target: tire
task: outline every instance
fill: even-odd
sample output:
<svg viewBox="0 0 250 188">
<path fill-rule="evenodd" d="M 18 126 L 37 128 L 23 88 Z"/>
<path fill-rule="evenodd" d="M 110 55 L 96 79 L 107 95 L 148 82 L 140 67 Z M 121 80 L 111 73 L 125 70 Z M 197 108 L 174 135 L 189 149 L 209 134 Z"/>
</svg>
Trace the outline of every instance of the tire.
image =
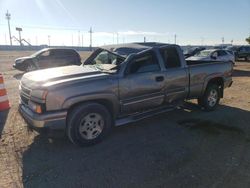
<svg viewBox="0 0 250 188">
<path fill-rule="evenodd" d="M 250 62 L 250 56 L 249 54 L 246 58 L 247 59 L 245 60 Z"/>
<path fill-rule="evenodd" d="M 69 114 L 67 120 L 67 124 L 66 133 L 69 139 L 72 143 L 77 145 L 80 146 L 88 146 L 93 145 L 102 141 L 105 136 L 110 132 L 112 125 L 113 122 L 110 113 L 106 107 L 100 104 L 96 103 L 84 103 L 86 104 L 79 105 L 74 108 L 73 109 Z"/>
<path fill-rule="evenodd" d="M 208 85 L 206 90 L 203 96 L 198 99 L 198 104 L 202 107 L 207 111 L 214 111 L 217 107 L 220 100 L 220 91 L 218 85 L 214 84 L 209 84 L 211 85 Z"/>
<path fill-rule="evenodd" d="M 26 72 L 30 72 L 36 70 L 37 69 L 35 65 L 34 64 L 30 62 L 30 63 L 27 64 L 26 68 Z"/>
</svg>

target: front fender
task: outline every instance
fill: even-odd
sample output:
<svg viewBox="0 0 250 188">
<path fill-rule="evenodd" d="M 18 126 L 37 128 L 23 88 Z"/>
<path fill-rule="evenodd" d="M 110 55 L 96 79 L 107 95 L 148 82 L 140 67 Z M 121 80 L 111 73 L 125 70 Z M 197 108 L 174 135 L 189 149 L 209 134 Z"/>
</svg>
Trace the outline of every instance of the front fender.
<svg viewBox="0 0 250 188">
<path fill-rule="evenodd" d="M 68 109 L 74 105 L 78 104 L 79 103 L 92 101 L 103 100 L 110 102 L 112 105 L 113 111 L 115 116 L 116 115 L 117 115 L 119 111 L 119 102 L 118 98 L 114 94 L 106 93 L 95 93 L 91 94 L 75 96 L 71 97 L 66 99 L 62 105 L 62 109 Z"/>
</svg>

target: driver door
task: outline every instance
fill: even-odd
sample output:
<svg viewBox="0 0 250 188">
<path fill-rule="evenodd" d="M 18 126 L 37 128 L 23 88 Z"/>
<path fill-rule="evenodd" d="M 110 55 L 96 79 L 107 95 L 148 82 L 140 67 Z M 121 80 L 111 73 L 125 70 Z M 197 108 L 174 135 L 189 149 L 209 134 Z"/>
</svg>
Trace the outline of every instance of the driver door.
<svg viewBox="0 0 250 188">
<path fill-rule="evenodd" d="M 37 57 L 37 64 L 41 70 L 42 69 L 49 68 L 51 65 L 51 51 L 47 50 L 49 51 L 46 51 L 41 54 Z"/>
<path fill-rule="evenodd" d="M 120 96 L 121 110 L 123 114 L 130 114 L 136 112 L 138 112 L 159 106 L 164 102 L 164 94 L 163 90 L 164 86 L 164 81 L 165 77 L 160 68 L 160 66 L 154 53 L 155 52 L 147 52 L 142 55 L 136 56 L 128 63 L 124 73 L 124 77 L 119 79 L 119 88 Z"/>
</svg>

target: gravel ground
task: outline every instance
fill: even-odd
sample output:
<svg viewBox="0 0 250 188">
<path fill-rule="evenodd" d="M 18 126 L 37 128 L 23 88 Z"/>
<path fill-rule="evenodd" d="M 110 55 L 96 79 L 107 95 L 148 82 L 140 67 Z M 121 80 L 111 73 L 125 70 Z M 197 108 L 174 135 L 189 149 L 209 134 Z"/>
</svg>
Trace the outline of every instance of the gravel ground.
<svg viewBox="0 0 250 188">
<path fill-rule="evenodd" d="M 115 128 L 110 136 L 100 144 L 91 147 L 81 148 L 72 145 L 63 134 L 56 134 L 54 138 L 50 138 L 45 134 L 39 134 L 28 129 L 27 125 L 17 111 L 18 103 L 18 83 L 23 73 L 11 68 L 14 58 L 30 54 L 33 52 L 0 52 L 0 72 L 4 74 L 5 83 L 11 105 L 11 110 L 0 113 L 0 187 L 111 187 L 212 187 L 242 187 L 250 187 L 250 63 L 237 61 L 235 69 L 233 86 L 225 91 L 225 98 L 221 100 L 221 104 L 217 110 L 209 113 L 201 111 L 194 101 L 189 101 L 180 109 L 125 126 Z M 86 57 L 86 53 L 81 53 L 82 58 Z"/>
</svg>

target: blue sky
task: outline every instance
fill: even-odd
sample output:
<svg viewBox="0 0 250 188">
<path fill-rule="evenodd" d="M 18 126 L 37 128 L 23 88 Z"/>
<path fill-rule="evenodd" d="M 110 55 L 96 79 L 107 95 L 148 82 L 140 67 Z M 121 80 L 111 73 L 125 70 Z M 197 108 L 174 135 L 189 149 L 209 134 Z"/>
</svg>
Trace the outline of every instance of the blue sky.
<svg viewBox="0 0 250 188">
<path fill-rule="evenodd" d="M 143 41 L 144 35 L 148 41 L 157 41 L 170 43 L 174 43 L 174 35 L 177 34 L 177 43 L 182 45 L 193 44 L 218 44 L 222 42 L 222 37 L 224 37 L 225 43 L 230 43 L 232 39 L 234 44 L 245 44 L 245 39 L 250 33 L 250 0 L 209 0 L 205 1 L 199 0 L 176 0 L 174 1 L 166 0 L 85 0 L 9 0 L 0 0 L 0 44 L 9 43 L 8 36 L 7 22 L 5 18 L 6 9 L 11 13 L 11 25 L 12 35 L 17 36 L 16 27 L 23 27 L 22 37 L 34 44 L 47 44 L 49 34 L 51 45 L 82 45 L 89 46 L 89 36 L 88 31 L 91 25 L 94 31 L 93 38 L 93 45 L 99 45 L 117 43 L 117 36 L 120 43 L 126 42 Z"/>
</svg>

